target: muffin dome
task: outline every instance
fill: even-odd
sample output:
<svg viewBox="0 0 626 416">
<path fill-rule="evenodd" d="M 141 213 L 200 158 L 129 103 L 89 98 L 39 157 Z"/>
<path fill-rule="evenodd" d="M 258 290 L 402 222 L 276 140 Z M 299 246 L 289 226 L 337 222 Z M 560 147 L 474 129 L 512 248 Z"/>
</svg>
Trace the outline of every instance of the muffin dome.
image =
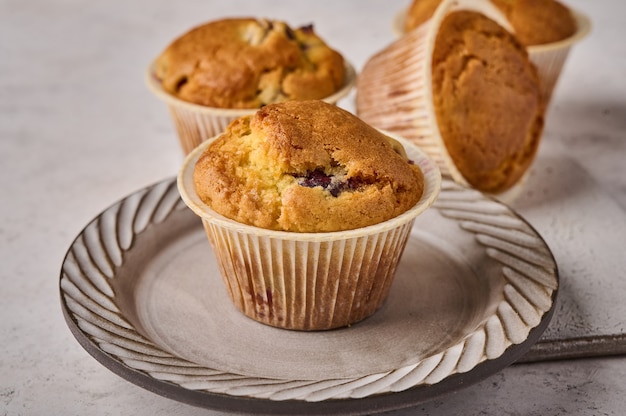
<svg viewBox="0 0 626 416">
<path fill-rule="evenodd" d="M 155 74 L 167 92 L 185 101 L 210 107 L 225 108 L 258 108 L 266 104 L 292 99 L 308 100 L 324 98 L 338 91 L 343 85 L 346 74 L 343 57 L 336 51 L 327 46 L 310 25 L 293 30 L 285 22 L 263 19 L 239 18 L 214 21 L 195 28 L 178 38 L 167 47 L 157 59 Z"/>
<path fill-rule="evenodd" d="M 575 34 L 577 30 L 577 24 L 571 12 L 567 7 L 555 0 L 491 0 L 496 6 L 502 10 L 511 24 L 515 31 L 515 35 L 521 43 L 526 46 L 546 44 L 560 41 L 569 37 Z"/>
<path fill-rule="evenodd" d="M 268 229 L 302 232 L 326 232 L 346 230 L 376 224 L 398 216 L 416 204 L 422 195 L 424 184 L 422 171 L 405 157 L 401 145 L 346 111 L 321 101 L 292 101 L 265 106 L 254 114 L 236 120 L 209 146 L 196 163 L 194 178 L 196 192 L 203 201 L 217 212 L 236 221 Z"/>
<path fill-rule="evenodd" d="M 567 38 L 575 34 L 577 30 L 577 24 L 569 8 L 555 0 L 489 0 L 504 13 L 514 30 L 515 35 L 524 46 L 531 46 L 556 42 Z M 442 0 L 414 0 L 409 7 L 404 23 L 404 31 L 407 32 L 419 26 L 430 19 Z"/>
</svg>

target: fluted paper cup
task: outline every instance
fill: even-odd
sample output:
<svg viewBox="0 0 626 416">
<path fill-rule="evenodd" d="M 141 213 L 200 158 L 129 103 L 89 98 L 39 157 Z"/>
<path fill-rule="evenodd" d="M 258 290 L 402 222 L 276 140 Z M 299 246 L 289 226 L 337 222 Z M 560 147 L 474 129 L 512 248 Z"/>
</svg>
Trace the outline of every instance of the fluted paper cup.
<svg viewBox="0 0 626 416">
<path fill-rule="evenodd" d="M 422 196 L 416 205 L 399 216 L 379 224 L 347 231 L 319 233 L 303 233 L 268 230 L 236 222 L 215 212 L 198 197 L 194 189 L 193 174 L 196 161 L 214 139 L 207 140 L 187 156 L 178 176 L 178 187 L 183 201 L 201 218 L 209 241 L 218 263 L 222 279 L 232 302 L 243 314 L 259 322 L 281 328 L 299 330 L 323 330 L 347 326 L 362 320 L 373 314 L 386 300 L 395 272 L 416 217 L 433 204 L 439 193 L 441 178 L 437 165 L 420 149 L 403 139 L 393 136 L 405 147 L 408 157 L 418 165 L 424 174 L 425 188 Z"/>
<path fill-rule="evenodd" d="M 358 116 L 366 122 L 377 128 L 395 133 L 412 141 L 424 150 L 439 165 L 442 175 L 449 176 L 456 182 L 466 186 L 471 186 L 457 168 L 448 153 L 439 130 L 434 108 L 431 83 L 432 76 L 431 71 L 432 55 L 439 26 L 448 14 L 460 10 L 476 11 L 495 21 L 509 31 L 511 25 L 501 12 L 488 0 L 444 0 L 437 9 L 431 19 L 403 36 L 375 55 L 367 61 L 357 79 L 356 98 L 356 111 Z"/>
<path fill-rule="evenodd" d="M 230 122 L 237 118 L 256 112 L 259 108 L 243 109 L 232 109 L 209 107 L 184 101 L 166 91 L 155 74 L 155 63 L 153 62 L 148 68 L 145 75 L 145 80 L 148 87 L 154 95 L 166 103 L 177 132 L 178 137 L 184 154 L 187 154 L 205 140 L 214 136 L 224 131 Z M 329 103 L 334 104 L 349 94 L 355 83 L 356 75 L 354 68 L 348 61 L 344 60 L 346 74 L 344 84 L 340 90 L 322 100 Z"/>
<path fill-rule="evenodd" d="M 571 36 L 560 41 L 546 44 L 527 46 L 530 60 L 536 65 L 541 82 L 541 89 L 543 97 L 547 107 L 551 99 L 553 92 L 570 51 L 573 46 L 587 36 L 591 29 L 591 23 L 589 18 L 583 13 L 568 6 L 577 24 L 577 31 Z M 402 10 L 395 16 L 392 26 L 393 31 L 398 37 L 405 36 L 405 31 L 404 26 L 406 18 L 407 10 Z"/>
<path fill-rule="evenodd" d="M 541 89 L 543 97 L 547 107 L 551 99 L 553 92 L 570 51 L 573 46 L 589 34 L 591 27 L 591 23 L 588 17 L 582 13 L 569 8 L 576 21 L 577 25 L 577 30 L 575 34 L 570 37 L 560 41 L 542 45 L 527 46 L 530 60 L 534 63 L 537 68 L 541 83 Z"/>
</svg>

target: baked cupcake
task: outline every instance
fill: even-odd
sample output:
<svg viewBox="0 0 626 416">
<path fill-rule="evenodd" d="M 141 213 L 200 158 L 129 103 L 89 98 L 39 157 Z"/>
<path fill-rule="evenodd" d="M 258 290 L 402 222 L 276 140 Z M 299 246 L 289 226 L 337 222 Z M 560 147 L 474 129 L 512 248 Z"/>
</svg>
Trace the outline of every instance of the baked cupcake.
<svg viewBox="0 0 626 416">
<path fill-rule="evenodd" d="M 402 29 L 401 27 L 400 33 L 406 33 L 422 25 L 432 17 L 442 0 L 413 0 L 409 7 L 403 15 L 403 19 L 401 23 Z"/>
<path fill-rule="evenodd" d="M 301 232 L 332 232 L 369 226 L 397 216 L 416 204 L 423 192 L 423 176 L 418 166 L 410 164 L 394 148 L 389 138 L 345 111 L 319 101 L 295 101 L 286 104 L 265 106 L 253 116 L 240 118 L 233 122 L 222 135 L 211 144 L 197 162 L 194 175 L 195 189 L 201 199 L 219 213 L 236 221 L 267 229 Z"/>
<path fill-rule="evenodd" d="M 503 11 L 511 24 L 518 40 L 525 46 L 532 46 L 557 42 L 573 36 L 577 30 L 577 23 L 569 8 L 555 0 L 490 0 Z"/>
<path fill-rule="evenodd" d="M 503 11 L 514 28 L 516 37 L 527 46 L 530 58 L 537 67 L 542 84 L 542 93 L 547 106 L 549 102 L 570 50 L 572 46 L 582 39 L 589 33 L 591 25 L 589 20 L 585 15 L 566 6 L 554 0 L 491 0 Z"/>
<path fill-rule="evenodd" d="M 491 0 L 507 18 L 515 35 L 520 42 L 527 47 L 531 61 L 536 65 L 542 84 L 542 92 L 545 102 L 549 101 L 568 54 L 571 46 L 586 36 L 590 28 L 589 20 L 582 13 L 574 11 L 565 5 L 555 0 Z M 433 15 L 442 0 L 414 0 L 406 11 L 400 15 L 395 25 L 399 34 L 407 33 L 428 21 Z"/>
<path fill-rule="evenodd" d="M 179 187 L 183 200 L 202 219 L 231 299 L 244 314 L 256 320 L 275 327 L 304 330 L 319 330 L 341 327 L 355 323 L 374 313 L 386 299 L 396 268 L 416 216 L 433 203 L 439 191 L 440 175 L 436 165 L 419 149 L 400 138 L 392 138 L 371 127 L 345 110 L 317 99 L 269 104 L 252 115 L 235 120 L 223 134 L 202 144 L 188 156 L 179 175 Z"/>
<path fill-rule="evenodd" d="M 533 161 L 542 133 L 544 109 L 539 80 L 535 68 L 528 58 L 526 50 L 506 28 L 507 20 L 489 1 L 443 1 L 429 21 L 394 43 L 370 59 L 364 67 L 358 81 L 356 104 L 359 116 L 373 126 L 403 135 L 421 146 L 436 160 L 443 172 L 459 182 L 484 192 L 500 195 L 518 183 Z"/>
<path fill-rule="evenodd" d="M 528 46 L 557 42 L 572 36 L 576 33 L 577 23 L 569 8 L 555 0 L 491 0 L 505 15 L 509 21 L 517 38 L 523 45 Z M 407 11 L 404 23 L 404 31 L 408 32 L 422 24 L 432 17 L 441 0 L 414 0 Z"/>
<path fill-rule="evenodd" d="M 432 59 L 432 93 L 434 110 L 440 134 L 446 149 L 455 167 L 471 186 L 482 191 L 497 194 L 507 190 L 519 181 L 530 165 L 538 147 L 543 127 L 544 108 L 536 69 L 529 60 L 525 50 L 510 33 L 492 20 L 479 13 L 471 11 L 457 11 L 445 17 L 437 34 Z"/>
<path fill-rule="evenodd" d="M 175 122 L 184 151 L 188 152 L 205 139 L 221 132 L 234 118 L 252 113 L 263 105 L 289 100 L 302 100 L 321 99 L 334 103 L 348 93 L 354 80 L 354 71 L 338 52 L 327 45 L 315 32 L 312 25 L 293 29 L 282 21 L 250 18 L 233 18 L 213 21 L 194 28 L 173 41 L 159 56 L 150 67 L 148 73 L 148 84 L 156 94 L 167 102 Z"/>
</svg>

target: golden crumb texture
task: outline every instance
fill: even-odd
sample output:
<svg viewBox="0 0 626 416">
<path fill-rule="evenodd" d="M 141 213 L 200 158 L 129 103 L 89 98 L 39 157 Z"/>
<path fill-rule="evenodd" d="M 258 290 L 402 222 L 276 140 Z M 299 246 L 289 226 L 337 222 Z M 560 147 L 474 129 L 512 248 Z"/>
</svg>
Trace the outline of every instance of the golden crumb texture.
<svg viewBox="0 0 626 416">
<path fill-rule="evenodd" d="M 305 100 L 322 99 L 338 91 L 344 84 L 346 75 L 343 56 L 327 45 L 315 32 L 312 25 L 292 29 L 283 21 L 249 18 L 233 18 L 213 21 L 192 29 L 171 43 L 157 59 L 155 73 L 166 91 L 185 101 L 210 107 L 225 108 L 259 108 L 266 104 L 293 99 Z"/>
<path fill-rule="evenodd" d="M 200 198 L 215 211 L 238 222 L 267 229 L 300 232 L 330 232 L 354 229 L 380 223 L 402 214 L 418 202 L 424 190 L 424 178 L 420 169 L 407 158 L 401 145 L 345 110 L 318 100 L 284 102 L 265 106 L 253 115 L 240 118 L 231 123 L 225 132 L 212 142 L 196 163 L 194 174 L 195 189 Z"/>
<path fill-rule="evenodd" d="M 432 60 L 432 77 L 433 103 L 440 132 L 448 152 L 459 171 L 472 186 L 482 191 L 494 193 L 505 191 L 518 182 L 530 165 L 536 153 L 544 123 L 544 104 L 541 96 L 539 79 L 535 68 L 529 60 L 525 48 L 505 29 L 483 15 L 475 12 L 459 11 L 446 16 L 437 35 Z"/>
<path fill-rule="evenodd" d="M 490 0 L 504 14 L 511 25 L 518 40 L 525 46 L 530 46 L 558 42 L 574 35 L 577 30 L 577 23 L 569 8 L 556 0 Z M 421 25 L 430 19 L 442 0 L 413 0 L 408 8 L 404 24 L 404 31 L 407 32 Z"/>
</svg>

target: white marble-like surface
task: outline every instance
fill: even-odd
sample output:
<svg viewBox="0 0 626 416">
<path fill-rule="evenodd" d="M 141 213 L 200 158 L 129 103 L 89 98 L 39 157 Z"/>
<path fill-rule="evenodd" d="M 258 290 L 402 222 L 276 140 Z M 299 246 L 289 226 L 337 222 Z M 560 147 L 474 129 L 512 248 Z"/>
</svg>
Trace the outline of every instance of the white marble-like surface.
<svg viewBox="0 0 626 416">
<path fill-rule="evenodd" d="M 84 225 L 111 203 L 140 188 L 175 174 L 182 158 L 165 106 L 149 94 L 143 83 L 144 67 L 170 40 L 193 25 L 219 17 L 245 14 L 285 19 L 295 25 L 314 22 L 319 33 L 360 69 L 369 56 L 393 40 L 390 21 L 409 0 L 303 0 L 155 1 L 3 0 L 0 4 L 0 213 L 0 352 L 0 415 L 198 415 L 215 414 L 161 397 L 133 385 L 101 366 L 79 346 L 65 325 L 60 309 L 58 279 L 63 254 Z M 558 214 L 548 218 L 535 206 L 518 199 L 513 203 L 547 239 L 567 280 L 562 286 L 578 297 L 575 305 L 566 303 L 545 335 L 556 337 L 584 331 L 624 331 L 626 316 L 621 300 L 626 294 L 623 248 L 626 238 L 607 216 L 623 228 L 626 205 L 626 61 L 625 26 L 626 4 L 618 0 L 595 2 L 571 0 L 567 3 L 591 15 L 593 33 L 573 50 L 552 100 L 539 162 L 565 156 L 584 172 L 584 185 L 594 184 L 592 193 L 581 198 L 590 207 L 594 193 L 613 200 L 609 208 L 582 210 L 579 223 L 574 216 L 568 224 L 554 225 Z M 472 387 L 412 410 L 393 413 L 437 415 L 460 414 L 568 415 L 623 414 L 623 398 L 626 394 L 626 357 L 515 365 Z M 554 206 L 573 215 L 577 203 Z M 351 101 L 342 104 L 351 110 Z"/>
</svg>

